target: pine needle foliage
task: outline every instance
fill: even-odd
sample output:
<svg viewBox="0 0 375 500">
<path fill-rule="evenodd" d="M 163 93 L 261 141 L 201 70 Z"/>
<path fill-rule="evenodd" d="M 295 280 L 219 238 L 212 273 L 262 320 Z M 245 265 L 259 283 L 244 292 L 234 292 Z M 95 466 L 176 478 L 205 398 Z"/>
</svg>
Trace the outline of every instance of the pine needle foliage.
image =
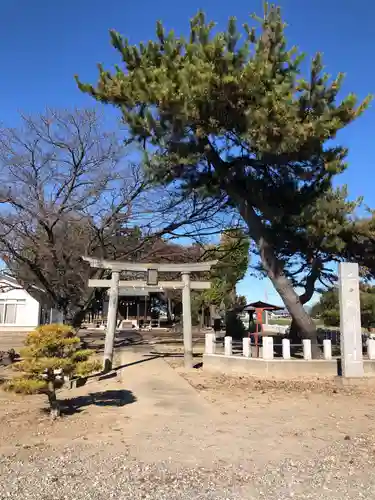
<svg viewBox="0 0 375 500">
<path fill-rule="evenodd" d="M 46 394 L 49 400 L 52 416 L 59 416 L 60 408 L 56 395 L 56 390 L 62 387 L 67 377 L 84 377 L 95 371 L 100 370 L 100 362 L 90 359 L 94 351 L 86 349 L 80 349 L 80 339 L 76 335 L 72 327 L 64 324 L 49 324 L 38 327 L 27 335 L 25 342 L 25 346 L 20 352 L 22 360 L 13 366 L 21 374 L 2 385 L 5 390 L 23 394 Z"/>
</svg>

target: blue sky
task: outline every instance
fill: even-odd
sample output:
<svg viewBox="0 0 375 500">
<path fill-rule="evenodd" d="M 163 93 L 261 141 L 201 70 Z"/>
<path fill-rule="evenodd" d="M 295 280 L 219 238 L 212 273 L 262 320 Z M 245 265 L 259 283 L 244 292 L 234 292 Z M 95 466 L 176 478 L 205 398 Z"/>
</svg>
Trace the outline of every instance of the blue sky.
<svg viewBox="0 0 375 500">
<path fill-rule="evenodd" d="M 117 54 L 109 43 L 108 30 L 113 28 L 125 35 L 134 43 L 154 37 L 156 20 L 161 19 L 168 28 L 172 28 L 178 33 L 188 33 L 188 19 L 201 7 L 221 27 L 225 27 L 227 18 L 233 15 L 242 23 L 249 20 L 248 15 L 254 11 L 261 13 L 262 1 L 242 0 L 231 2 L 208 0 L 181 2 L 166 0 L 144 0 L 140 2 L 113 0 L 66 0 L 59 2 L 48 0 L 0 0 L 0 30 L 2 37 L 0 48 L 0 59 L 2 66 L 2 77 L 0 81 L 0 112 L 3 125 L 17 126 L 19 110 L 30 114 L 41 112 L 47 107 L 93 106 L 94 102 L 87 96 L 79 93 L 72 76 L 78 73 L 82 81 L 96 82 L 96 64 L 100 62 L 109 67 L 118 62 Z M 361 98 L 375 91 L 375 66 L 373 56 L 375 44 L 375 31 L 373 27 L 375 4 L 370 0 L 280 0 L 284 18 L 288 25 L 287 35 L 290 44 L 295 44 L 310 57 L 317 51 L 323 52 L 327 71 L 334 75 L 340 71 L 346 73 L 344 92 L 355 92 Z M 374 163 L 371 145 L 374 136 L 375 104 L 357 122 L 341 133 L 339 140 L 350 149 L 348 170 L 336 180 L 338 184 L 348 183 L 351 197 L 363 196 L 368 205 L 375 206 L 375 191 L 372 179 Z M 238 286 L 238 291 L 248 297 L 249 301 L 267 298 L 270 302 L 281 303 L 269 280 L 261 281 L 248 277 Z M 113 116 L 110 109 L 106 108 L 109 117 Z"/>
</svg>

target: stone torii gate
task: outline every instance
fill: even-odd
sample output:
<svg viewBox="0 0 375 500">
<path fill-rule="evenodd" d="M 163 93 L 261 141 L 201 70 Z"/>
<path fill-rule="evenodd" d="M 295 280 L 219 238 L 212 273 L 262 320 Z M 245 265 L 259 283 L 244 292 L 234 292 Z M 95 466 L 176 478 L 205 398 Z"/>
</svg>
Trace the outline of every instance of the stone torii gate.
<svg viewBox="0 0 375 500">
<path fill-rule="evenodd" d="M 135 289 L 142 289 L 156 292 L 171 289 L 182 289 L 183 325 L 184 359 L 185 367 L 190 369 L 193 365 L 192 337 L 191 300 L 191 290 L 205 290 L 211 287 L 211 281 L 192 281 L 189 276 L 193 272 L 207 272 L 218 262 L 217 260 L 198 263 L 180 264 L 170 264 L 166 263 L 152 264 L 110 261 L 87 257 L 81 257 L 93 268 L 112 270 L 112 279 L 90 279 L 88 286 L 95 288 L 109 288 L 109 300 L 107 325 L 104 350 L 103 367 L 104 372 L 109 372 L 112 368 L 119 291 L 119 287 L 131 287 Z M 146 273 L 146 281 L 120 281 L 120 275 L 121 271 L 142 272 Z M 158 281 L 158 272 L 177 272 L 181 274 L 181 281 Z"/>
</svg>

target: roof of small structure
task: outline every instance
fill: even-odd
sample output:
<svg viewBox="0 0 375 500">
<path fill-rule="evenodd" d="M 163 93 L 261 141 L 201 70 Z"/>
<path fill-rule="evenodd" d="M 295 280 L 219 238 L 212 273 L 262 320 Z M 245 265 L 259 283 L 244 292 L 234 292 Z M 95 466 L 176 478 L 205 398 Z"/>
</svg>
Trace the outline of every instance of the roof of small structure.
<svg viewBox="0 0 375 500">
<path fill-rule="evenodd" d="M 12 290 L 18 289 L 19 290 L 23 290 L 30 295 L 36 300 L 41 303 L 41 301 L 45 301 L 47 296 L 46 291 L 34 285 L 30 284 L 26 285 L 4 271 L 0 272 L 0 273 L 0 294 L 8 292 Z"/>
<path fill-rule="evenodd" d="M 246 312 L 249 311 L 255 311 L 255 307 L 251 306 L 252 305 L 248 305 L 246 306 L 241 310 Z"/>
<path fill-rule="evenodd" d="M 14 288 L 22 288 L 22 287 L 17 281 L 15 278 L 9 275 L 4 272 L 0 272 L 0 279 L 1 281 L 5 281 L 10 284 L 13 285 Z"/>
<path fill-rule="evenodd" d="M 245 306 L 243 310 L 244 311 L 252 311 L 256 309 L 260 309 L 272 311 L 277 310 L 279 310 L 283 308 L 282 306 L 277 306 L 261 301 L 256 301 Z"/>
</svg>

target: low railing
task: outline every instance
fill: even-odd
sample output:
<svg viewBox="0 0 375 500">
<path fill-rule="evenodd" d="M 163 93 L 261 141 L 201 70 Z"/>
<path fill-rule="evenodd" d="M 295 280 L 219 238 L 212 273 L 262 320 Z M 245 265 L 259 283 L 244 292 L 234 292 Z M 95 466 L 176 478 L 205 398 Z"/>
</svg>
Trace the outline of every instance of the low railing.
<svg viewBox="0 0 375 500">
<path fill-rule="evenodd" d="M 264 336 L 262 339 L 262 347 L 260 353 L 260 357 L 264 360 L 274 360 L 274 338 L 270 336 Z M 205 337 L 205 354 L 217 354 L 216 350 L 218 345 L 215 333 L 208 333 Z M 247 358 L 252 357 L 253 348 L 255 345 L 250 337 L 246 337 L 242 339 L 242 355 Z M 328 338 L 323 339 L 323 358 L 326 360 L 332 360 L 332 341 L 329 337 Z M 282 351 L 282 358 L 286 360 L 291 360 L 291 344 L 289 339 L 283 338 L 281 343 Z M 302 342 L 303 360 L 311 360 L 312 358 L 311 340 L 307 339 L 303 339 Z M 233 342 L 232 337 L 226 336 L 224 339 L 224 356 L 233 356 Z M 369 360 L 375 360 L 375 339 L 369 338 L 366 340 L 367 346 L 367 355 Z"/>
</svg>

